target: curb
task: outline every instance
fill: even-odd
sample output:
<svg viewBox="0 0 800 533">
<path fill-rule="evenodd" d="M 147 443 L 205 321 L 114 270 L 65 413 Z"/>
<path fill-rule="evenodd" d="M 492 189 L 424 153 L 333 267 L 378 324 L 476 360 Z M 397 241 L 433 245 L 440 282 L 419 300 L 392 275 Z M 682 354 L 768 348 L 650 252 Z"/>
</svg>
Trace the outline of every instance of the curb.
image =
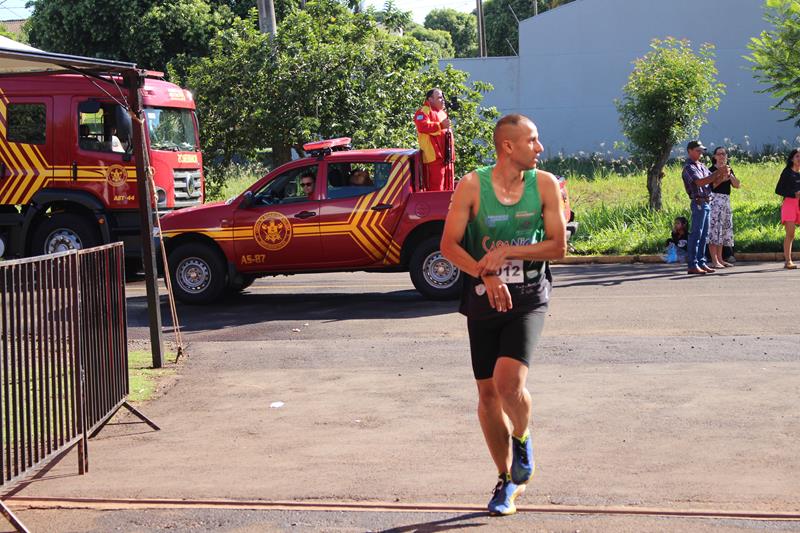
<svg viewBox="0 0 800 533">
<path fill-rule="evenodd" d="M 562 259 L 550 262 L 553 264 L 572 265 L 589 264 L 621 264 L 644 263 L 656 263 L 665 264 L 661 255 L 597 255 L 595 256 L 567 256 Z M 735 254 L 737 262 L 784 262 L 783 252 L 764 252 L 762 253 L 739 253 Z M 792 255 L 793 260 L 800 261 L 800 252 L 794 252 Z"/>
</svg>

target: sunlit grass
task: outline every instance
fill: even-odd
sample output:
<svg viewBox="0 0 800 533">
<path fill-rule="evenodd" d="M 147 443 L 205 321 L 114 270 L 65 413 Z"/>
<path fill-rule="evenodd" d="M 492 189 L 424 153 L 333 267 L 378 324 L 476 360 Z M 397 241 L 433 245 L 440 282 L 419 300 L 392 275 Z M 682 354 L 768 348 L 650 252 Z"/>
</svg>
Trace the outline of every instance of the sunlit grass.
<svg viewBox="0 0 800 533">
<path fill-rule="evenodd" d="M 152 368 L 152 354 L 148 351 L 130 351 L 128 355 L 129 379 L 130 386 L 129 401 L 134 402 L 143 402 L 152 399 L 158 389 L 159 381 L 165 377 L 176 373 L 176 369 L 172 367 L 157 369 Z M 174 354 L 164 354 L 164 359 L 174 359 Z"/>
<path fill-rule="evenodd" d="M 579 230 L 572 243 L 577 254 L 657 254 L 663 252 L 665 240 L 670 236 L 672 221 L 677 216 L 690 217 L 689 202 L 683 187 L 680 164 L 668 166 L 662 185 L 663 211 L 657 212 L 649 210 L 645 175 L 643 171 L 625 176 L 611 174 L 601 178 L 573 177 L 567 181 L 572 207 L 580 224 Z M 732 191 L 731 199 L 734 216 L 734 235 L 737 252 L 779 252 L 782 248 L 783 230 L 779 218 L 781 198 L 774 194 L 775 185 L 783 167 L 781 163 L 734 163 L 734 171 L 742 183 L 741 189 Z"/>
</svg>

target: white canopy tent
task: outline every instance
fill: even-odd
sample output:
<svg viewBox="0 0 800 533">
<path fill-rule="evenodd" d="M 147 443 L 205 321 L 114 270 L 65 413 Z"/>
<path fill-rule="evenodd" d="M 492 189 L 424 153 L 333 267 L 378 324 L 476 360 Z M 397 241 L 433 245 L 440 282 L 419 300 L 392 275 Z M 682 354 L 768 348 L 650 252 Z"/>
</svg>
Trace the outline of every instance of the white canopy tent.
<svg viewBox="0 0 800 533">
<path fill-rule="evenodd" d="M 0 75 L 7 74 L 34 73 L 50 73 L 80 70 L 96 71 L 120 74 L 137 71 L 136 64 L 130 63 L 47 52 L 13 40 L 0 35 Z"/>
</svg>

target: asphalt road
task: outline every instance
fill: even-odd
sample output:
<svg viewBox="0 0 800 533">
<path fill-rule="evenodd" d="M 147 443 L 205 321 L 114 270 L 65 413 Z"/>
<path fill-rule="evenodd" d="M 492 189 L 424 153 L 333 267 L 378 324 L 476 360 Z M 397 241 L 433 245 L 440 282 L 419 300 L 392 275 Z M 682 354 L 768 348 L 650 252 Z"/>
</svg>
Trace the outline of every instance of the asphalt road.
<svg viewBox="0 0 800 533">
<path fill-rule="evenodd" d="M 455 304 L 424 301 L 413 289 L 406 274 L 343 273 L 260 279 L 247 292 L 210 307 L 178 307 L 188 355 L 181 369 L 181 378 L 161 397 L 142 408 L 164 428 L 159 433 L 129 422 L 109 427 L 90 445 L 92 468 L 89 476 L 75 476 L 75 461 L 67 458 L 21 492 L 21 496 L 264 500 L 277 501 L 444 503 L 485 505 L 495 475 L 477 424 L 464 318 L 455 312 Z M 532 364 L 529 385 L 534 401 L 534 435 L 538 466 L 536 477 L 518 503 L 522 506 L 612 506 L 800 512 L 800 439 L 797 287 L 800 275 L 777 264 L 744 264 L 719 274 L 688 278 L 680 267 L 664 265 L 590 265 L 554 267 L 554 296 L 538 355 Z M 467 513 L 413 513 L 238 511 L 22 511 L 20 517 L 49 531 L 157 530 L 280 531 L 437 531 L 467 529 L 514 531 L 683 531 L 800 530 L 798 522 L 779 522 L 523 513 L 501 521 Z M 137 344 L 148 338 L 143 285 L 139 281 L 128 288 L 130 338 Z"/>
</svg>

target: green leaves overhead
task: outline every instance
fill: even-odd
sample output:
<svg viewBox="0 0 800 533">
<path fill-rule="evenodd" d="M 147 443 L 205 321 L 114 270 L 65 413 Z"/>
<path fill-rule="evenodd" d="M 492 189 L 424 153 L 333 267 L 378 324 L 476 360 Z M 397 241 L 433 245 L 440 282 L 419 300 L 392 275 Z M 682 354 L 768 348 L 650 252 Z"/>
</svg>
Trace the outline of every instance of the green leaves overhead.
<svg viewBox="0 0 800 533">
<path fill-rule="evenodd" d="M 202 55 L 208 51 L 208 43 L 217 30 L 229 24 L 232 14 L 228 8 L 214 9 L 204 0 L 73 0 L 66 2 L 59 0 L 35 0 L 30 4 L 35 8 L 25 27 L 32 45 L 49 51 L 135 62 L 145 68 L 164 70 L 168 61 L 179 54 Z"/>
<path fill-rule="evenodd" d="M 772 108 L 786 113 L 786 120 L 795 120 L 795 125 L 800 127 L 800 54 L 800 4 L 795 0 L 767 0 L 765 18 L 774 28 L 761 33 L 759 37 L 752 39 L 749 45 L 752 54 L 746 58 L 752 62 L 756 78 L 767 87 L 761 92 L 770 93 L 778 100 Z"/>
</svg>

